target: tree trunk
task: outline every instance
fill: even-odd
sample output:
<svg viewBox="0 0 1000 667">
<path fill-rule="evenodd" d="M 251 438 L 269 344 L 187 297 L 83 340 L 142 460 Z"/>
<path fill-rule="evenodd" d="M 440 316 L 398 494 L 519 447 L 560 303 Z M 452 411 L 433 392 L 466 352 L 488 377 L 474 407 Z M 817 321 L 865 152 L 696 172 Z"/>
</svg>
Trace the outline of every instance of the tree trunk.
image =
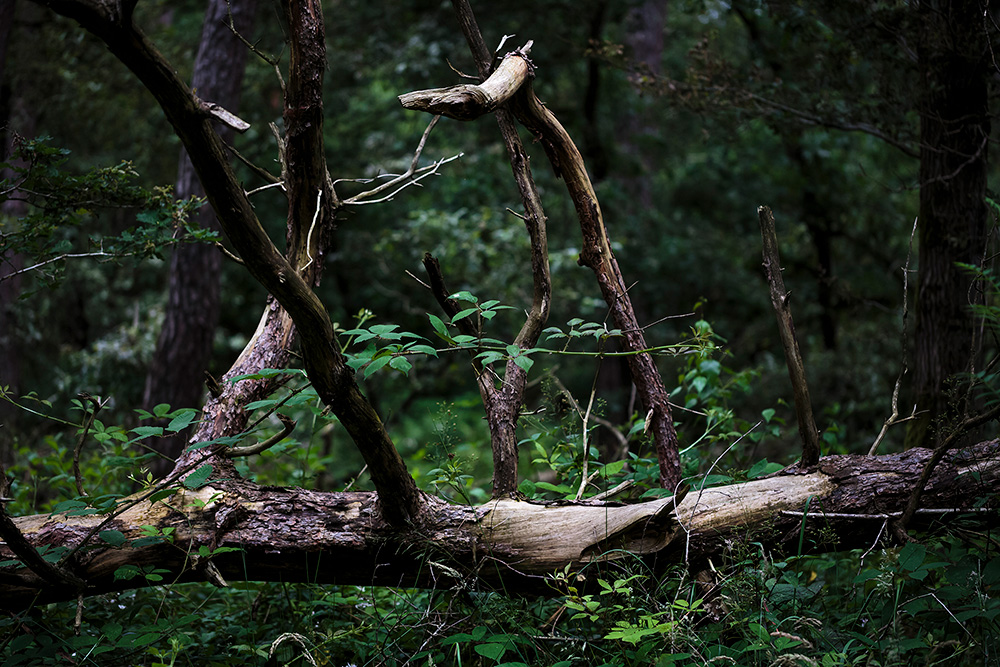
<svg viewBox="0 0 1000 667">
<path fill-rule="evenodd" d="M 143 404 L 149 409 L 166 402 L 176 409 L 201 405 L 204 392 L 204 374 L 208 369 L 219 312 L 220 275 L 222 256 L 216 247 L 205 244 L 187 244 L 176 247 L 171 258 L 168 300 L 163 324 L 146 380 Z M 230 4 L 224 0 L 210 0 L 205 18 L 191 86 L 201 99 L 219 105 L 234 114 L 238 110 L 248 49 L 228 28 Z M 175 194 L 180 199 L 206 196 L 187 153 L 182 148 Z M 233 24 L 241 34 L 247 34 L 252 28 L 257 0 L 245 0 L 231 4 Z M 157 449 L 171 459 L 176 459 L 185 445 L 186 431 L 157 441 Z M 210 206 L 204 206 L 197 212 L 196 221 L 203 228 L 220 230 L 215 213 Z M 160 459 L 153 472 L 162 477 L 173 467 L 172 460 Z M 233 130 L 221 126 L 219 132 L 224 141 L 232 142 Z"/>
<path fill-rule="evenodd" d="M 640 555 L 659 567 L 724 552 L 738 542 L 758 542 L 773 553 L 885 546 L 887 522 L 902 509 L 931 452 L 919 449 L 888 456 L 829 456 L 808 472 L 792 468 L 769 478 L 690 492 L 675 509 L 672 498 L 632 505 L 600 504 L 541 504 L 499 499 L 478 507 L 458 506 L 431 500 L 415 524 L 395 530 L 377 522 L 373 493 L 324 493 L 294 488 L 261 487 L 237 478 L 216 479 L 196 490 L 184 489 L 155 504 L 136 495 L 113 516 L 35 515 L 14 520 L 32 544 L 73 547 L 87 543 L 66 564 L 70 573 L 86 581 L 85 596 L 150 585 L 141 579 L 115 580 L 114 573 L 124 565 L 152 565 L 169 571 L 164 578 L 185 581 L 213 580 L 296 581 L 338 584 L 441 587 L 459 584 L 473 588 L 553 594 L 546 577 L 559 568 Z M 977 508 L 977 500 L 990 494 L 1000 481 L 1000 445 L 994 441 L 950 453 L 936 469 L 924 497 L 924 522 L 964 515 L 977 522 L 997 522 L 996 508 Z M 0 607 L 14 611 L 38 603 L 76 598 L 77 592 L 64 585 L 53 585 L 24 567 L 0 570 Z M 133 542 L 151 534 L 147 526 L 176 529 L 170 543 Z M 15 557 L 7 546 L 0 546 L 0 560 Z M 221 548 L 234 549 L 211 556 L 200 555 Z"/>
<path fill-rule="evenodd" d="M 907 446 L 933 446 L 948 423 L 957 419 L 964 407 L 954 392 L 949 393 L 949 380 L 974 368 L 979 352 L 971 304 L 981 299 L 973 293 L 973 280 L 955 262 L 981 265 L 985 250 L 987 211 L 985 200 L 988 144 L 990 129 L 987 94 L 988 53 L 980 3 L 969 0 L 953 2 L 919 2 L 917 12 L 924 33 L 919 40 L 919 61 L 923 98 L 919 107 L 921 140 L 920 165 L 919 260 L 914 357 L 916 405 L 920 417 L 912 422 L 907 434 Z"/>
<path fill-rule="evenodd" d="M 23 256 L 12 252 L 0 252 L 0 386 L 6 386 L 12 394 L 19 395 L 21 380 L 21 347 L 19 337 L 22 328 L 18 322 L 16 305 L 21 295 L 22 276 L 16 273 L 23 268 Z M 15 0 L 0 0 L 0 161 L 7 162 L 14 147 L 15 133 L 33 139 L 35 131 L 35 116 L 28 102 L 12 86 L 7 70 L 7 54 L 15 16 Z M 14 425 L 20 411 L 6 401 L 0 402 L 0 466 L 8 462 L 11 435 L 16 432 Z M 5 199 L 0 207 L 0 216 L 17 219 L 27 214 L 27 203 L 16 198 Z M 3 169 L 0 178 L 10 178 L 14 174 Z M 0 480 L 0 489 L 4 481 Z"/>
</svg>

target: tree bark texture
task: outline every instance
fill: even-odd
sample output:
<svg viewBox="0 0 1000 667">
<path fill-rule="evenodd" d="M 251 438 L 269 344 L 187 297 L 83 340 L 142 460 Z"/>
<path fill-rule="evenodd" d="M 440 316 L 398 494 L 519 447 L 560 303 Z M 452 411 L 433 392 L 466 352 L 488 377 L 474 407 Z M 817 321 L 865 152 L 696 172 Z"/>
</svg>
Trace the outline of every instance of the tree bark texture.
<svg viewBox="0 0 1000 667">
<path fill-rule="evenodd" d="M 68 575 L 87 581 L 86 596 L 147 585 L 142 579 L 115 580 L 114 572 L 124 565 L 151 565 L 168 570 L 167 581 L 230 580 L 306 581 L 316 583 L 430 587 L 453 586 L 552 594 L 545 578 L 557 570 L 641 554 L 655 567 L 724 553 L 740 544 L 759 543 L 776 552 L 797 550 L 802 535 L 805 551 L 886 546 L 888 523 L 902 508 L 932 452 L 915 448 L 895 456 L 825 456 L 813 470 L 791 469 L 770 477 L 730 486 L 691 490 L 675 509 L 672 498 L 631 505 L 601 504 L 536 504 L 500 498 L 478 507 L 456 506 L 429 499 L 417 522 L 395 529 L 377 521 L 376 498 L 371 492 L 323 493 L 301 489 L 262 487 L 237 479 L 218 479 L 197 490 L 182 489 L 160 502 L 140 500 L 112 517 L 49 514 L 16 518 L 17 526 L 34 546 L 86 546 L 63 565 Z M 978 523 L 997 524 L 997 507 L 977 508 L 977 500 L 991 494 L 1000 480 L 1000 443 L 993 441 L 949 453 L 935 470 L 923 499 L 923 521 L 955 520 L 960 515 Z M 0 607 L 14 611 L 32 603 L 76 598 L 73 588 L 55 584 L 25 567 L 10 566 L 0 569 Z M 176 529 L 170 543 L 134 543 L 150 532 L 143 525 Z M 126 541 L 113 547 L 97 536 L 99 530 L 118 530 Z M 239 549 L 207 558 L 197 556 L 200 547 Z M 0 546 L 0 559 L 15 557 L 8 547 Z"/>
<path fill-rule="evenodd" d="M 217 248 L 206 244 L 184 244 L 175 248 L 170 263 L 168 299 L 162 327 L 146 378 L 143 405 L 150 410 L 157 404 L 166 403 L 176 408 L 201 406 L 204 390 L 204 373 L 208 370 L 219 311 L 220 276 L 222 256 Z M 234 26 L 242 35 L 251 32 L 257 0 L 246 0 L 230 3 L 225 0 L 210 0 L 205 17 L 191 85 L 203 101 L 216 104 L 233 113 L 238 112 L 247 54 L 246 46 L 231 32 L 228 23 L 230 9 Z M 198 179 L 186 150 L 182 149 L 175 192 L 178 199 L 205 196 L 205 191 Z M 169 457 L 154 467 L 158 477 L 166 473 L 186 445 L 187 431 L 156 442 L 157 450 Z M 205 205 L 197 213 L 195 221 L 202 228 L 220 230 L 214 210 Z M 217 129 L 223 141 L 231 144 L 233 131 L 224 126 Z"/>
<path fill-rule="evenodd" d="M 375 410 L 362 394 L 337 345 L 329 315 L 311 286 L 322 258 L 312 251 L 316 236 L 288 234 L 305 242 L 293 245 L 284 256 L 265 232 L 229 163 L 224 144 L 213 127 L 212 116 L 142 32 L 131 23 L 133 5 L 75 0 L 46 0 L 45 5 L 74 20 L 100 39 L 154 96 L 189 155 L 225 233 L 253 277 L 269 292 L 293 320 L 300 340 L 303 364 L 317 393 L 334 412 L 365 458 L 373 481 L 383 500 L 379 505 L 384 519 L 393 524 L 403 524 L 418 513 L 422 497 Z M 293 2 L 286 14 L 291 23 L 289 31 L 294 56 L 287 89 L 304 91 L 299 99 L 310 104 L 322 103 L 314 94 L 318 63 L 306 47 L 295 47 L 294 41 L 322 35 L 322 16 L 317 2 L 303 6 Z M 304 166 L 288 169 L 288 178 L 295 178 L 300 168 L 303 179 L 317 178 L 315 157 L 306 152 Z M 315 112 L 296 108 L 286 120 L 289 133 L 286 149 L 297 145 L 291 128 L 306 129 L 294 121 Z M 303 202 L 293 202 L 288 219 L 302 222 Z M 301 258 L 310 256 L 317 260 L 301 266 Z M 320 205 L 333 206 L 333 200 L 320 198 Z M 318 152 L 322 147 L 313 145 L 307 151 Z M 292 79 L 300 76 L 309 80 L 296 83 Z M 326 186 L 330 178 L 324 174 L 321 178 Z"/>
<path fill-rule="evenodd" d="M 0 0 L 0 161 L 6 162 L 10 160 L 17 136 L 31 139 L 35 136 L 36 117 L 32 104 L 12 83 L 12 76 L 7 67 L 7 56 L 17 9 L 15 0 Z M 24 257 L 17 253 L 5 252 L 0 255 L 0 386 L 7 386 L 12 394 L 19 395 L 22 375 L 20 334 L 22 327 L 18 320 L 17 306 L 22 290 L 22 275 L 17 273 L 24 267 Z M 0 466 L 6 463 L 10 454 L 11 434 L 17 432 L 13 426 L 21 412 L 6 401 L 0 402 L 0 445 Z M 15 197 L 6 199 L 0 206 L 0 214 L 15 220 L 27 214 L 28 208 L 26 203 Z M 0 174 L 1 178 L 12 178 L 15 174 L 5 169 Z M 31 38 L 38 31 L 32 27 L 24 27 Z"/>
<path fill-rule="evenodd" d="M 780 259 L 773 213 L 768 207 L 762 206 L 758 209 L 759 223 L 763 244 L 763 263 L 769 284 L 771 300 L 775 313 L 789 376 L 792 387 L 799 434 L 803 449 L 801 465 L 805 467 L 815 465 L 820 456 L 819 433 L 814 419 L 804 365 L 795 332 L 788 292 L 785 288 L 781 272 Z"/>
<path fill-rule="evenodd" d="M 907 434 L 907 446 L 933 446 L 950 423 L 960 418 L 964 408 L 954 392 L 949 393 L 949 379 L 975 368 L 979 350 L 975 320 L 970 305 L 982 299 L 974 293 L 973 279 L 956 265 L 956 261 L 981 266 L 985 250 L 987 211 L 985 200 L 990 126 L 988 103 L 988 76 L 992 70 L 980 4 L 972 0 L 953 2 L 920 2 L 916 8 L 922 32 L 917 46 L 922 89 L 920 107 L 920 188 L 918 285 L 914 341 L 915 399 L 919 418 L 912 422 Z"/>
</svg>

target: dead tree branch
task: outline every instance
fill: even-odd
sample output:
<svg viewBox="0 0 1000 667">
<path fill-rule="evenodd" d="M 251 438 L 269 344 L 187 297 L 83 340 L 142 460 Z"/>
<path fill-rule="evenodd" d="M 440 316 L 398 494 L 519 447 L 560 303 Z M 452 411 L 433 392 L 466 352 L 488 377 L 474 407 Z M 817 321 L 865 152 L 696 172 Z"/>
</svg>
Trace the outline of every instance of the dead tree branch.
<svg viewBox="0 0 1000 667">
<path fill-rule="evenodd" d="M 799 432 L 803 445 L 801 465 L 807 467 L 815 465 L 820 456 L 819 433 L 814 420 L 804 366 L 795 334 L 790 308 L 789 295 L 785 288 L 781 274 L 780 260 L 776 235 L 774 217 L 769 207 L 763 206 L 757 208 L 763 244 L 763 262 L 770 287 L 771 300 L 776 314 L 780 337 L 785 354 L 787 368 L 792 386 Z"/>
</svg>

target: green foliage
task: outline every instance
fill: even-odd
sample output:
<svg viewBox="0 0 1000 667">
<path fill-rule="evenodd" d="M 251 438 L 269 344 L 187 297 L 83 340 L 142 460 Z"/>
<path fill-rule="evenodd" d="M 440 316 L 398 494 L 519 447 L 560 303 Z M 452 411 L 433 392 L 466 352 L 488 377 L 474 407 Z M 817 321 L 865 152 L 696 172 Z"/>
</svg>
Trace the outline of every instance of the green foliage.
<svg viewBox="0 0 1000 667">
<path fill-rule="evenodd" d="M 177 201 L 169 188 L 146 189 L 135 184 L 138 174 L 130 163 L 124 162 L 111 167 L 95 168 L 81 175 L 75 175 L 66 169 L 70 151 L 51 146 L 47 137 L 37 139 L 16 141 L 14 152 L 6 163 L 0 163 L 0 169 L 12 175 L 0 181 L 0 204 L 13 196 L 22 198 L 28 209 L 27 214 L 18 220 L 0 218 L 0 257 L 24 256 L 31 264 L 33 275 L 49 286 L 56 284 L 63 274 L 63 262 L 68 259 L 87 257 L 107 260 L 161 258 L 166 249 L 180 242 L 214 241 L 219 237 L 216 232 L 202 229 L 189 221 L 189 214 L 203 203 L 197 200 Z M 94 234 L 83 238 L 80 228 L 92 223 L 101 210 L 136 208 L 135 224 L 115 235 Z"/>
<path fill-rule="evenodd" d="M 650 76 L 591 66 L 610 59 L 624 69 L 627 3 L 492 3 L 477 8 L 492 45 L 505 33 L 560 35 L 535 45 L 538 92 L 581 141 L 597 186 L 631 295 L 647 327 L 647 340 L 670 381 L 685 473 L 694 489 L 772 474 L 797 452 L 785 374 L 760 273 L 754 206 L 767 201 L 779 214 L 782 254 L 814 395 L 826 419 L 825 452 L 858 452 L 886 414 L 899 359 L 900 266 L 915 208 L 916 165 L 874 138 L 805 124 L 795 108 L 861 126 L 887 120 L 902 141 L 912 136 L 910 67 L 897 68 L 898 43 L 859 30 L 843 41 L 834 30 L 856 19 L 854 6 L 681 3 L 671 6 L 661 69 L 675 81 L 704 87 L 696 94 L 656 91 Z M 0 620 L 0 664 L 220 665 L 277 663 L 383 665 L 849 665 L 995 664 L 1000 568 L 990 536 L 962 534 L 960 520 L 904 548 L 814 556 L 804 530 L 794 558 L 765 553 L 751 542 L 735 543 L 704 584 L 683 570 L 657 571 L 636 560 L 551 574 L 557 597 L 535 600 L 465 589 L 431 590 L 237 583 L 229 590 L 170 582 L 155 566 L 121 568 L 114 577 L 157 586 L 88 600 L 77 632 L 75 604 L 50 605 Z M 622 355 L 591 276 L 577 265 L 581 241 L 560 181 L 537 157 L 531 162 L 547 208 L 555 295 L 550 325 L 536 349 L 522 350 L 509 344 L 530 295 L 527 241 L 519 222 L 503 210 L 518 207 L 503 150 L 490 123 L 442 123 L 430 140 L 427 153 L 467 155 L 405 200 L 345 213 L 321 290 L 332 313 L 360 313 L 339 339 L 422 489 L 456 502 L 478 504 L 489 496 L 488 437 L 468 358 L 499 372 L 511 360 L 535 379 L 520 423 L 522 494 L 539 501 L 590 496 L 629 483 L 615 499 L 665 497 L 641 412 L 627 403 L 628 386 L 596 387 Z M 200 201 L 178 202 L 158 184 L 173 178 L 179 148 L 154 110 L 101 49 L 60 19 L 43 21 L 31 49 L 12 49 L 10 72 L 31 85 L 54 141 L 21 141 L 13 175 L 0 185 L 31 191 L 26 218 L 0 221 L 0 258 L 20 251 L 36 283 L 24 290 L 15 332 L 31 384 L 21 389 L 0 378 L 19 423 L 4 423 L 14 514 L 56 511 L 109 518 L 136 489 L 168 506 L 181 487 L 160 487 L 146 471 L 155 439 L 196 423 L 196 406 L 135 411 L 161 311 L 165 250 L 179 242 L 214 240 L 187 220 Z M 447 6 L 347 1 L 330 30 L 326 146 L 341 179 L 403 169 L 426 120 L 400 111 L 395 95 L 455 80 L 446 63 L 472 71 Z M 360 457 L 299 369 L 266 369 L 242 379 L 281 377 L 276 394 L 250 405 L 252 425 L 245 434 L 195 447 L 265 440 L 281 430 L 276 413 L 296 420 L 293 434 L 257 457 L 237 461 L 239 473 L 262 484 L 295 484 L 320 489 L 369 488 Z M 236 147 L 260 165 L 275 161 L 266 125 L 279 116 L 280 89 L 269 68 L 251 61 L 242 115 L 253 123 Z M 227 292 L 214 365 L 225 368 L 252 329 L 264 297 L 239 268 L 223 276 Z M 191 60 L 204 6 L 158 3 L 136 14 L 167 52 Z M 401 270 L 417 271 L 427 250 L 440 257 L 463 309 L 449 322 Z M 81 390 L 112 398 L 81 446 L 82 485 L 99 496 L 79 496 L 70 464 L 88 405 L 70 402 Z M 273 239 L 283 236 L 284 198 L 269 190 L 253 200 Z M 284 40 L 276 23 L 252 37 L 261 49 L 278 54 Z M 987 406 L 996 401 L 996 376 L 985 370 L 975 379 Z M 94 544 L 128 549 L 121 533 L 108 528 L 94 535 Z M 173 544 L 174 530 L 149 527 L 141 543 Z M 193 469 L 181 485 L 192 490 L 209 482 L 211 468 Z M 878 7 L 877 30 L 898 25 L 895 7 Z M 87 166 L 76 172 L 56 145 L 68 146 Z M 658 320 L 683 311 L 700 295 L 694 319 Z M 818 266 L 823 234 L 830 241 L 833 264 Z M 998 321 L 993 294 L 980 313 L 989 324 Z M 820 332 L 826 317 L 838 335 L 832 348 Z M 474 324 L 478 336 L 459 334 L 455 322 Z M 770 68 L 774 52 L 786 60 L 780 76 Z M 596 102 L 586 117 L 576 112 L 585 96 Z M 42 556 L 58 563 L 68 552 L 56 547 Z M 100 121 L 124 109 L 128 124 Z M 833 286 L 830 304 L 818 298 L 822 285 Z M 746 105 L 752 99 L 779 102 L 763 109 Z M 757 42 L 745 24 L 756 17 Z M 829 214 L 819 222 L 810 201 Z"/>
</svg>

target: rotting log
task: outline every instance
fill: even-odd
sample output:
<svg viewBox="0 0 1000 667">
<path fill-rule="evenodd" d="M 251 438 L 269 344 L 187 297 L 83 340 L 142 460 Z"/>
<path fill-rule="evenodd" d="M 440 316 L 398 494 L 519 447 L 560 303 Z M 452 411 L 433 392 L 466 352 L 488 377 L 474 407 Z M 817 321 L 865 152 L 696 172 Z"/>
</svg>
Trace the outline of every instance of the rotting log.
<svg viewBox="0 0 1000 667">
<path fill-rule="evenodd" d="M 729 486 L 691 490 L 675 509 L 672 498 L 635 504 L 533 503 L 501 498 L 473 508 L 428 499 L 418 521 L 405 528 L 393 528 L 376 519 L 376 495 L 369 492 L 324 493 L 294 488 L 261 487 L 242 480 L 214 480 L 198 490 L 181 489 L 164 501 L 135 503 L 100 529 L 120 532 L 122 546 L 112 546 L 92 533 L 106 516 L 33 515 L 14 520 L 33 546 L 74 547 L 91 540 L 62 567 L 87 583 L 86 596 L 148 585 L 140 576 L 126 581 L 114 578 L 121 566 L 156 567 L 168 582 L 253 580 L 396 586 L 456 586 L 547 594 L 546 576 L 560 568 L 639 555 L 660 566 L 708 556 L 721 556 L 742 544 L 759 543 L 769 549 L 796 548 L 802 536 L 807 550 L 888 546 L 887 522 L 900 512 L 932 451 L 917 448 L 900 454 L 880 456 L 827 456 L 808 472 L 791 468 L 769 477 Z M 995 493 L 1000 475 L 1000 445 L 993 441 L 950 452 L 937 468 L 924 495 L 924 509 L 916 518 L 931 521 L 963 515 L 980 524 L 1000 524 L 995 497 L 982 507 L 980 500 Z M 19 609 L 33 603 L 74 599 L 77 591 L 56 584 L 22 566 L 0 567 L 0 608 Z M 147 526 L 173 530 L 171 542 L 138 542 L 151 534 Z M 238 549 L 207 558 L 198 556 L 201 547 Z M 8 546 L 0 544 L 0 560 L 15 558 Z"/>
</svg>

